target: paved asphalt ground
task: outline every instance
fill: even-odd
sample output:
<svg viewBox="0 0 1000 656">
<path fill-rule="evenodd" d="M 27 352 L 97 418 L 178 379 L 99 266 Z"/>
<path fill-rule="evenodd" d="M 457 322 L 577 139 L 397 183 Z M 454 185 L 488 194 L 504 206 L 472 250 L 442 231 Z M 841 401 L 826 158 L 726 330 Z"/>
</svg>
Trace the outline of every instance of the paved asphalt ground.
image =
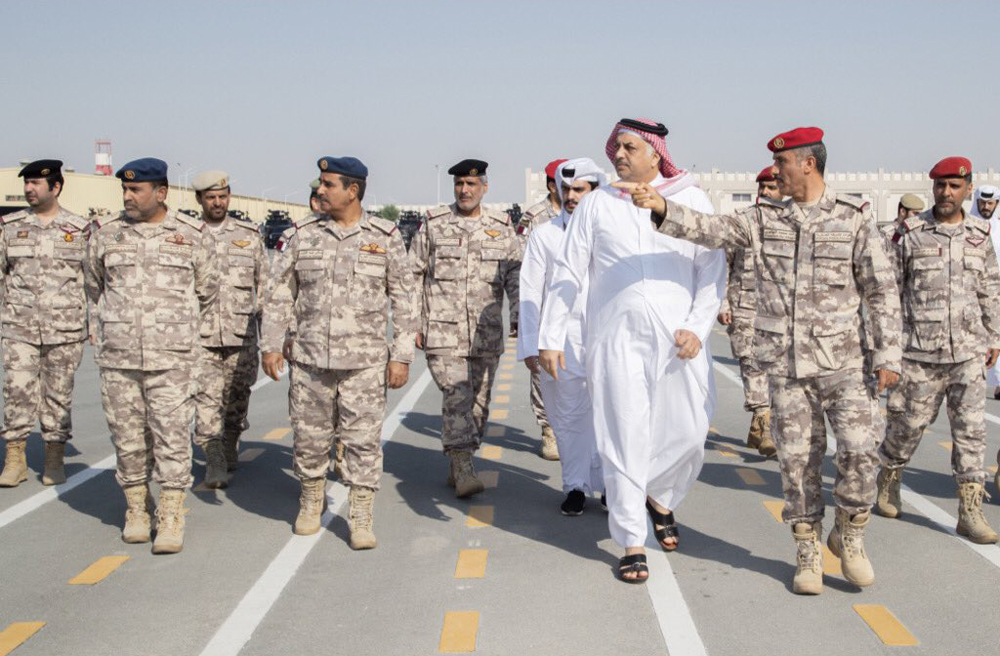
<svg viewBox="0 0 1000 656">
<path fill-rule="evenodd" d="M 677 513 L 681 528 L 681 551 L 668 555 L 650 549 L 651 580 L 645 587 L 622 584 L 612 576 L 620 553 L 608 536 L 606 518 L 595 499 L 578 519 L 561 516 L 560 465 L 537 457 L 538 432 L 528 406 L 528 378 L 524 367 L 505 354 L 496 386 L 488 438 L 475 463 L 492 487 L 472 500 L 457 500 L 445 483 L 447 465 L 439 444 L 441 398 L 420 357 L 405 388 L 391 393 L 385 433 L 385 473 L 376 503 L 377 550 L 355 554 L 347 547 L 346 489 L 331 483 L 324 530 L 314 537 L 293 537 L 291 526 L 297 511 L 298 483 L 292 474 L 286 381 L 259 385 L 253 396 L 242 466 L 227 490 L 191 492 L 185 549 L 177 556 L 152 556 L 148 545 L 125 545 L 119 538 L 126 504 L 113 478 L 114 457 L 100 403 L 97 371 L 89 349 L 77 377 L 68 483 L 55 490 L 41 486 L 42 445 L 35 435 L 29 444 L 30 481 L 0 494 L 0 655 L 267 655 L 280 654 L 407 655 L 473 651 L 486 655 L 689 655 L 998 654 L 1000 547 L 972 547 L 953 533 L 957 502 L 949 465 L 947 418 L 942 411 L 903 478 L 907 487 L 902 520 L 873 519 L 866 542 L 878 575 L 875 585 L 862 591 L 845 582 L 829 556 L 825 591 L 820 597 L 798 597 L 789 592 L 795 553 L 789 529 L 773 517 L 782 497 L 777 466 L 742 445 L 748 423 L 726 337 L 717 331 L 712 338 L 719 401 L 701 478 Z M 1000 446 L 1000 417 L 989 422 L 988 466 Z M 1000 505 L 985 508 L 990 523 L 1000 528 Z M 196 487 L 205 475 L 200 451 L 194 469 Z M 828 501 L 833 471 L 828 461 L 823 475 Z M 1000 415 L 1000 402 L 988 400 L 988 411 Z M 73 584 L 85 572 L 90 584 Z"/>
</svg>

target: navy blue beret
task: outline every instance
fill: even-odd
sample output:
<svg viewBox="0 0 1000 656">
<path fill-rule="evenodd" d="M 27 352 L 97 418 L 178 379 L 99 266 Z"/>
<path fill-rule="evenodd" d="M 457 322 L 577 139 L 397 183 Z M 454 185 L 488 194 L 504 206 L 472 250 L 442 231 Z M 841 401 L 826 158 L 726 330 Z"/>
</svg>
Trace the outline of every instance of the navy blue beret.
<svg viewBox="0 0 1000 656">
<path fill-rule="evenodd" d="M 454 176 L 482 176 L 486 174 L 488 163 L 484 161 L 476 159 L 465 159 L 449 168 L 448 174 Z"/>
<path fill-rule="evenodd" d="M 318 160 L 317 165 L 322 172 L 339 174 L 359 179 L 366 180 L 368 173 L 367 167 L 358 159 L 350 156 L 344 157 L 335 157 L 325 156 Z"/>
<path fill-rule="evenodd" d="M 20 170 L 18 176 L 26 178 L 39 178 L 46 177 L 60 172 L 63 161 L 52 159 L 43 159 L 29 163 Z"/>
<path fill-rule="evenodd" d="M 134 160 L 124 165 L 117 171 L 116 176 L 124 181 L 133 182 L 158 181 L 167 179 L 167 173 L 168 167 L 167 163 L 160 159 L 147 157 Z"/>
</svg>

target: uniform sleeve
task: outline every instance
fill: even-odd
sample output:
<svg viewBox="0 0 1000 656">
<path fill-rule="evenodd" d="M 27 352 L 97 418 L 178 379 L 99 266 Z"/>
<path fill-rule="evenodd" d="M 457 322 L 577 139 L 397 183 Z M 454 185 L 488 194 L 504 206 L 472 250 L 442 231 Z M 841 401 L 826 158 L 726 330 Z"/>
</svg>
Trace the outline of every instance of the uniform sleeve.
<svg viewBox="0 0 1000 656">
<path fill-rule="evenodd" d="M 422 332 L 427 324 L 425 313 L 427 308 L 424 302 L 425 284 L 425 277 L 428 271 L 430 250 L 429 237 L 427 233 L 427 221 L 425 220 L 418 228 L 411 241 L 409 256 L 414 288 L 414 302 L 416 307 L 418 324 L 417 333 Z"/>
<path fill-rule="evenodd" d="M 7 247 L 3 226 L 0 226 L 0 305 L 5 301 L 6 293 L 8 270 Z"/>
<path fill-rule="evenodd" d="M 539 328 L 546 275 L 546 264 L 539 231 L 535 230 L 529 236 L 519 275 L 519 318 L 516 356 L 519 361 L 538 355 Z"/>
<path fill-rule="evenodd" d="M 546 293 L 546 301 L 543 307 L 539 331 L 538 350 L 564 351 L 570 314 L 588 273 L 593 249 L 593 236 L 596 214 L 589 194 L 576 208 L 563 241 L 560 253 L 554 262 L 552 278 Z"/>
<path fill-rule="evenodd" d="M 753 228 L 752 212 L 745 212 L 725 215 L 716 215 L 700 212 L 666 199 L 667 211 L 665 217 L 654 216 L 654 221 L 661 221 L 657 227 L 658 231 L 673 237 L 685 240 L 710 249 L 733 247 L 740 248 L 750 248 Z"/>
<path fill-rule="evenodd" d="M 263 239 L 256 239 L 255 250 L 255 281 L 256 303 L 254 310 L 255 314 L 260 317 L 262 313 L 264 304 L 264 296 L 266 291 L 269 275 L 270 262 L 268 256 L 267 250 L 264 245 Z"/>
<path fill-rule="evenodd" d="M 988 244 L 982 285 L 977 289 L 977 296 L 981 312 L 982 322 L 987 332 L 987 349 L 1000 349 L 1000 268 L 992 240 L 987 238 Z"/>
<path fill-rule="evenodd" d="M 512 237 L 508 243 L 508 252 L 503 264 L 505 269 L 503 282 L 508 299 L 509 307 L 509 320 L 512 326 L 519 326 L 519 296 L 521 260 L 521 246 L 512 230 Z"/>
<path fill-rule="evenodd" d="M 297 294 L 297 286 L 294 274 L 297 258 L 299 241 L 296 237 L 295 228 L 289 228 L 282 236 L 283 250 L 275 252 L 264 302 L 261 335 L 261 351 L 267 353 L 280 353 L 289 328 L 293 324 L 294 304 Z"/>
<path fill-rule="evenodd" d="M 730 293 L 740 289 L 741 281 L 740 276 L 743 272 L 737 272 L 734 267 L 737 251 L 740 249 L 726 248 L 725 255 L 727 271 L 726 280 L 726 285 L 718 312 L 718 314 L 731 313 Z"/>
<path fill-rule="evenodd" d="M 873 351 L 873 370 L 884 369 L 899 373 L 901 369 L 901 318 L 899 293 L 896 284 L 896 276 L 891 263 L 884 250 L 882 237 L 870 216 L 866 213 L 860 223 L 853 256 L 854 276 L 865 307 L 868 312 L 871 331 L 871 347 Z"/>
<path fill-rule="evenodd" d="M 388 294 L 390 299 L 393 334 L 393 340 L 389 356 L 391 361 L 409 363 L 413 361 L 415 348 L 414 344 L 418 318 L 417 297 L 414 287 L 414 278 L 407 252 L 399 231 L 395 229 L 389 238 L 389 257 L 387 275 Z"/>
<path fill-rule="evenodd" d="M 100 298 L 104 290 L 104 276 L 103 255 L 101 245 L 100 232 L 93 230 L 87 245 L 87 254 L 84 269 L 84 276 L 85 290 L 88 301 L 89 329 L 90 336 L 96 339 L 98 323 L 97 309 Z"/>
<path fill-rule="evenodd" d="M 201 312 L 202 322 L 211 321 L 213 325 L 218 325 L 220 308 L 219 301 L 220 274 L 214 261 L 215 245 L 215 238 L 205 229 L 201 234 L 199 246 L 195 253 L 194 271 L 195 293 L 198 299 Z"/>
</svg>

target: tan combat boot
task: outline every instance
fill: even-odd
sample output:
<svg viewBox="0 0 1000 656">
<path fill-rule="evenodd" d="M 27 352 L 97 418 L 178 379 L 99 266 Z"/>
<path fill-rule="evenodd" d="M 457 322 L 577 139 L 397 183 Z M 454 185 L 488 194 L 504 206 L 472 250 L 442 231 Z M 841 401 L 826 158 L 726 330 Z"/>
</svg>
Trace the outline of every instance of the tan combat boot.
<svg viewBox="0 0 1000 656">
<path fill-rule="evenodd" d="M 238 468 L 239 458 L 239 435 L 227 435 L 223 437 L 224 443 L 224 451 L 227 471 L 232 472 Z"/>
<path fill-rule="evenodd" d="M 827 546 L 835 556 L 841 559 L 842 570 L 845 578 L 850 582 L 860 587 L 870 586 L 873 582 L 875 577 L 872 565 L 868 558 L 863 544 L 864 530 L 871 517 L 870 510 L 851 517 L 844 510 L 837 508 L 834 528 L 828 537 Z"/>
<path fill-rule="evenodd" d="M 156 510 L 157 530 L 152 549 L 153 554 L 168 554 L 179 553 L 183 547 L 185 520 L 184 516 L 188 510 L 184 508 L 185 491 L 180 489 L 163 489 L 160 493 L 159 501 Z"/>
<path fill-rule="evenodd" d="M 204 483 L 207 488 L 214 489 L 226 488 L 228 486 L 229 478 L 227 461 L 225 451 L 225 447 L 221 440 L 213 439 L 206 442 L 203 446 L 206 459 L 206 473 Z"/>
<path fill-rule="evenodd" d="M 807 523 L 793 524 L 792 531 L 797 547 L 797 566 L 793 581 L 793 593 L 803 595 L 817 595 L 822 593 L 823 587 L 823 569 L 821 545 L 819 541 L 822 530 L 821 522 Z"/>
<path fill-rule="evenodd" d="M 877 477 L 877 498 L 874 510 L 882 516 L 889 518 L 898 518 L 902 514 L 900 493 L 901 479 L 903 468 L 890 469 L 883 466 Z"/>
<path fill-rule="evenodd" d="M 125 523 L 122 533 L 122 540 L 127 543 L 145 543 L 151 540 L 152 520 L 151 516 L 153 511 L 152 502 L 147 485 L 143 484 L 130 486 L 123 489 L 127 504 Z"/>
<path fill-rule="evenodd" d="M 554 461 L 560 460 L 557 444 L 556 437 L 551 427 L 545 427 L 542 431 L 542 441 L 540 454 L 543 459 Z"/>
<path fill-rule="evenodd" d="M 6 442 L 6 453 L 3 471 L 0 474 L 0 487 L 15 487 L 27 479 L 27 468 L 25 452 L 26 440 L 15 440 Z"/>
<path fill-rule="evenodd" d="M 352 486 L 349 495 L 349 508 L 350 545 L 353 550 L 374 549 L 378 543 L 372 529 L 373 523 L 373 505 L 375 493 L 373 489 Z"/>
<path fill-rule="evenodd" d="M 335 449 L 334 468 L 333 473 L 338 480 L 342 480 L 343 476 L 343 466 L 345 454 L 345 448 L 342 442 L 338 439 L 335 443 Z"/>
<path fill-rule="evenodd" d="M 298 535 L 310 535 L 318 532 L 321 525 L 321 517 L 326 507 L 326 499 L 325 490 L 326 482 L 325 478 L 310 478 L 301 481 L 300 508 L 294 524 L 293 532 Z"/>
<path fill-rule="evenodd" d="M 751 436 L 757 436 L 755 447 L 760 455 L 770 458 L 775 456 L 777 452 L 776 445 L 771 437 L 770 424 L 770 408 L 762 408 L 754 411 L 751 423 L 750 433 L 748 436 L 748 446 L 751 446 Z"/>
<path fill-rule="evenodd" d="M 960 535 L 966 537 L 972 542 L 979 544 L 992 544 L 998 542 L 998 535 L 988 524 L 982 510 L 982 505 L 985 492 L 984 486 L 977 482 L 966 482 L 959 485 L 958 495 L 960 500 L 959 511 L 959 517 L 956 531 Z"/>
<path fill-rule="evenodd" d="M 460 498 L 465 498 L 484 491 L 485 487 L 476 475 L 472 459 L 472 454 L 468 452 L 450 452 L 450 456 L 452 463 L 452 470 L 455 484 L 456 496 Z"/>
<path fill-rule="evenodd" d="M 55 485 L 65 483 L 66 479 L 64 468 L 64 463 L 65 443 L 51 442 L 45 442 L 45 457 L 44 470 L 42 478 L 43 485 Z"/>
</svg>

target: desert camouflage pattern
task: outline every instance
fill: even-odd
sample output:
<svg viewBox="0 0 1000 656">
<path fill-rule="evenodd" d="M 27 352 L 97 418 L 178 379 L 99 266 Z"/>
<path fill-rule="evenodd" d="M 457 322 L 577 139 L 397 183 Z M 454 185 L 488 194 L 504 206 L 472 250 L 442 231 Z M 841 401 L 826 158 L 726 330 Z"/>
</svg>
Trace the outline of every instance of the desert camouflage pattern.
<svg viewBox="0 0 1000 656">
<path fill-rule="evenodd" d="M 539 426 L 541 429 L 551 428 L 545 410 L 540 387 L 540 375 L 537 373 L 530 373 L 530 380 L 529 404 Z"/>
<path fill-rule="evenodd" d="M 483 439 L 489 415 L 489 403 L 500 355 L 477 357 L 428 355 L 427 363 L 434 381 L 443 394 L 442 427 L 442 445 L 445 453 L 466 451 L 472 453 L 477 451 Z"/>
<path fill-rule="evenodd" d="M 521 247 L 506 214 L 483 209 L 478 217 L 462 217 L 455 204 L 432 210 L 415 235 L 410 250 L 418 293 L 421 300 L 421 332 L 424 337 L 424 347 L 428 355 L 471 356 L 495 356 L 504 351 L 504 334 L 502 322 L 502 303 L 505 290 L 508 296 L 511 325 L 517 323 Z"/>
<path fill-rule="evenodd" d="M 193 417 L 193 400 L 194 381 L 191 369 L 182 367 L 156 371 L 102 367 L 100 372 L 102 401 L 117 456 L 116 480 L 122 488 L 146 483 L 150 478 L 166 489 L 185 489 L 191 485 L 192 450 L 190 428 Z"/>
<path fill-rule="evenodd" d="M 81 361 L 84 343 L 80 341 L 66 343 L 34 344 L 3 337 L 0 347 L 4 372 L 3 394 L 4 402 L 3 414 L 4 426 L 0 433 L 5 441 L 25 440 L 34 428 L 36 421 L 40 424 L 42 439 L 47 442 L 65 442 L 72 438 L 71 405 L 75 373 Z"/>
<path fill-rule="evenodd" d="M 523 212 L 516 228 L 516 232 L 523 252 L 532 231 L 539 226 L 551 220 L 559 214 L 561 210 L 554 208 L 547 195 L 542 200 L 532 205 Z"/>
<path fill-rule="evenodd" d="M 902 306 L 904 358 L 930 363 L 958 363 L 973 359 L 984 359 L 988 348 L 1000 348 L 1000 270 L 990 236 L 990 222 L 970 216 L 954 226 L 936 220 L 931 209 L 906 220 L 899 226 L 892 240 Z"/>
<path fill-rule="evenodd" d="M 754 318 L 756 311 L 756 282 L 754 261 L 743 248 L 728 248 L 726 254 L 728 269 L 727 288 L 719 313 L 731 313 L 731 323 L 725 327 L 734 357 L 738 359 L 745 397 L 744 408 L 747 412 L 768 408 L 770 404 L 767 376 L 756 364 L 753 359 Z"/>
<path fill-rule="evenodd" d="M 791 378 L 804 378 L 863 368 L 860 307 L 863 299 L 872 317 L 871 335 L 875 369 L 900 370 L 899 300 L 892 268 L 866 203 L 853 197 L 838 194 L 828 185 L 818 203 L 804 209 L 794 202 L 760 199 L 757 205 L 730 215 L 705 215 L 667 200 L 667 215 L 659 227 L 660 232 L 710 248 L 744 248 L 753 258 L 758 292 L 754 322 L 753 358 L 765 373 Z"/>
<path fill-rule="evenodd" d="M 289 397 L 289 412 L 294 433 L 294 467 L 296 475 L 302 480 L 327 477 L 334 441 L 339 440 L 344 445 L 344 460 L 341 466 L 341 482 L 350 487 L 362 487 L 378 490 L 383 460 L 381 437 L 386 395 L 386 369 L 384 364 L 366 368 L 333 370 L 294 362 Z"/>
<path fill-rule="evenodd" d="M 224 438 L 234 443 L 250 425 L 247 418 L 252 385 L 256 382 L 259 365 L 258 351 L 255 345 L 248 347 L 205 348 L 199 361 L 196 381 L 198 388 L 194 398 L 196 418 L 195 443 L 201 446 L 210 440 Z"/>
<path fill-rule="evenodd" d="M 793 524 L 801 522 L 811 523 L 822 519 L 825 505 L 822 494 L 822 465 L 827 446 L 827 435 L 824 417 L 829 421 L 836 439 L 834 497 L 837 506 L 852 515 L 869 510 L 874 502 L 876 491 L 877 459 L 872 415 L 874 407 L 868 394 L 860 368 L 827 375 L 800 379 L 771 375 L 772 435 L 776 441 L 785 502 L 782 515 L 784 521 Z"/>
<path fill-rule="evenodd" d="M 211 232 L 215 247 L 211 262 L 218 272 L 219 282 L 219 299 L 217 311 L 212 314 L 213 321 L 203 323 L 201 327 L 201 345 L 208 347 L 244 347 L 256 349 L 258 327 L 269 270 L 269 260 L 262 237 L 254 224 L 227 216 L 217 230 L 206 228 L 206 232 Z"/>
<path fill-rule="evenodd" d="M 409 364 L 413 359 L 418 299 L 405 246 L 394 223 L 365 213 L 357 224 L 344 230 L 333 220 L 319 215 L 312 215 L 283 233 L 280 252 L 275 252 L 271 279 L 263 314 L 262 347 L 263 352 L 281 352 L 283 343 L 294 325 L 292 358 L 295 362 L 325 369 L 358 369 L 385 365 L 388 360 Z M 390 347 L 386 336 L 391 301 L 393 342 Z"/>
<path fill-rule="evenodd" d="M 61 208 L 58 214 L 47 226 L 43 226 L 40 218 L 30 209 L 9 214 L 0 218 L 0 297 L 3 301 L 1 316 L 3 338 L 36 345 L 61 344 L 81 341 L 87 338 L 87 303 L 84 288 L 84 268 L 91 225 L 86 220 Z"/>
<path fill-rule="evenodd" d="M 752 357 L 739 357 L 739 365 L 744 393 L 744 410 L 748 412 L 770 408 L 770 395 L 767 374 L 759 369 Z"/>
<path fill-rule="evenodd" d="M 885 439 L 878 451 L 882 462 L 889 469 L 904 468 L 918 447 L 926 427 L 936 418 L 942 402 L 945 402 L 951 428 L 953 446 L 951 459 L 953 475 L 957 484 L 972 482 L 983 484 L 985 480 L 984 464 L 986 448 L 985 407 L 986 399 L 985 365 L 979 357 L 959 363 L 930 363 L 904 358 L 903 375 L 897 390 L 901 401 L 901 407 L 890 406 L 887 418 L 888 425 Z"/>
<path fill-rule="evenodd" d="M 92 236 L 86 269 L 87 292 L 92 310 L 98 320 L 96 361 L 100 367 L 154 371 L 182 368 L 191 371 L 201 353 L 199 341 L 200 322 L 213 322 L 219 286 L 217 271 L 211 264 L 214 242 L 201 221 L 169 209 L 166 218 L 157 225 L 130 220 L 123 212 L 99 223 Z"/>
</svg>

